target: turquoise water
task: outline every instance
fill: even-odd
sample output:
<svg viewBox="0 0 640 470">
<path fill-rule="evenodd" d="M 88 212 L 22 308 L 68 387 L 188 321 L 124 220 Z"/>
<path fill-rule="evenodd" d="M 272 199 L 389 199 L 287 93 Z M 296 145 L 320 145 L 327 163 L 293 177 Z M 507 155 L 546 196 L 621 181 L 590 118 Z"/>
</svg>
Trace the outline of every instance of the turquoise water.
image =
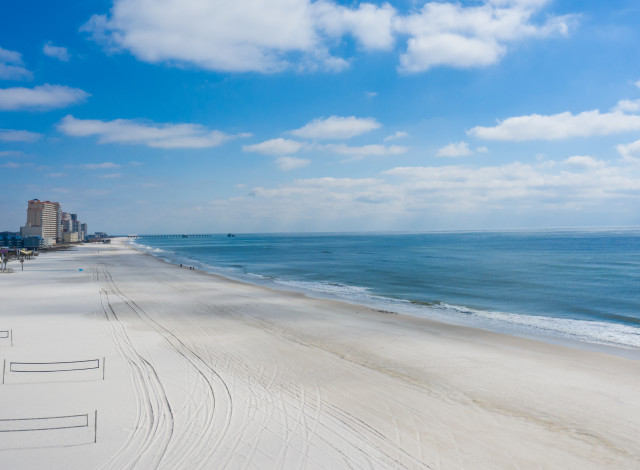
<svg viewBox="0 0 640 470">
<path fill-rule="evenodd" d="M 314 296 L 336 298 L 380 309 L 543 339 L 576 341 L 586 344 L 606 346 L 640 352 L 640 230 L 601 231 L 548 231 L 426 233 L 410 234 L 239 234 L 234 238 L 216 234 L 210 238 L 138 239 L 136 243 L 144 250 L 171 262 L 186 264 L 237 279 L 287 290 L 301 291 Z"/>
</svg>

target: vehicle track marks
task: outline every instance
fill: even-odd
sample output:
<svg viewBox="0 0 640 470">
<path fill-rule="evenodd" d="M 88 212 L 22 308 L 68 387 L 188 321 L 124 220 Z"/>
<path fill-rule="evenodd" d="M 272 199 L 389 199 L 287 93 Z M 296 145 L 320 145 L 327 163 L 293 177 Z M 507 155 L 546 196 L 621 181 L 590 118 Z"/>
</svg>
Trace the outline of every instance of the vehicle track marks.
<svg viewBox="0 0 640 470">
<path fill-rule="evenodd" d="M 184 416 L 184 426 L 189 429 L 181 429 L 176 433 L 179 437 L 168 443 L 161 456 L 153 465 L 139 468 L 162 468 L 173 469 L 186 468 L 190 469 L 211 468 L 211 462 L 223 443 L 230 424 L 233 405 L 232 397 L 227 385 L 214 368 L 172 332 L 147 314 L 145 310 L 122 292 L 105 265 L 101 265 L 98 277 L 105 284 L 104 291 L 109 290 L 123 305 L 129 316 L 127 320 L 138 320 L 143 322 L 164 339 L 186 364 L 199 377 L 192 386 L 197 388 L 203 396 L 203 404 L 185 407 L 184 410 L 195 410 L 204 412 L 196 416 Z M 185 433 L 190 435 L 190 439 L 185 439 Z M 188 397 L 194 395 L 187 390 Z M 198 424 L 197 428 L 193 427 L 194 422 Z"/>
<path fill-rule="evenodd" d="M 164 389 L 153 366 L 146 359 L 140 355 L 115 311 L 112 306 L 108 292 L 103 289 L 99 292 L 101 308 L 110 328 L 110 335 L 121 355 L 127 364 L 133 387 L 136 405 L 136 415 L 134 421 L 133 429 L 126 442 L 113 456 L 99 467 L 99 470 L 114 469 L 157 468 L 166 450 L 173 433 L 173 414 Z"/>
</svg>

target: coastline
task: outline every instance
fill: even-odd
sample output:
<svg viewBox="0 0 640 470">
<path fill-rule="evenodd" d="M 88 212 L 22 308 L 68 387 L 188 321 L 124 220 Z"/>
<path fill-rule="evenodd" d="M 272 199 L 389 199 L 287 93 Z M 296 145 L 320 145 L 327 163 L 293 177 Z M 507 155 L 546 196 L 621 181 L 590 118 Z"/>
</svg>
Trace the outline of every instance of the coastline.
<svg viewBox="0 0 640 470">
<path fill-rule="evenodd" d="M 333 300 L 381 312 L 425 319 L 440 323 L 499 333 L 585 351 L 600 352 L 640 361 L 640 344 L 636 339 L 637 333 L 622 325 L 612 324 L 591 320 L 516 314 L 438 302 L 434 304 L 380 295 L 372 292 L 365 296 L 359 295 L 355 297 L 334 292 L 333 286 L 338 286 L 344 289 L 369 290 L 358 285 L 345 285 L 338 281 L 326 282 L 332 289 L 327 291 L 325 286 L 320 290 L 300 285 L 306 282 L 284 281 L 275 278 L 253 273 L 241 275 L 228 268 L 210 265 L 198 259 L 191 259 L 168 250 L 137 243 L 135 240 L 124 240 L 126 244 L 139 252 L 176 266 L 191 262 L 195 264 L 194 268 L 203 273 L 246 284 L 264 287 L 280 292 L 299 293 L 311 298 Z M 620 334 L 622 330 L 627 342 L 621 341 L 619 336 L 612 339 L 612 333 Z M 595 336 L 584 331 L 595 327 L 599 333 Z M 314 284 L 326 284 L 321 282 Z"/>
<path fill-rule="evenodd" d="M 2 307 L 3 330 L 12 331 L 13 345 L 1 347 L 5 362 L 37 362 L 103 358 L 101 374 L 78 379 L 70 372 L 61 380 L 36 374 L 29 384 L 16 372 L 7 373 L 5 388 L 11 415 L 3 419 L 74 414 L 80 408 L 96 412 L 100 423 L 93 442 L 71 447 L 52 446 L 35 450 L 0 448 L 14 469 L 46 463 L 57 468 L 121 468 L 132 461 L 142 468 L 371 468 L 637 468 L 640 457 L 635 441 L 640 424 L 640 362 L 598 352 L 584 351 L 503 334 L 403 315 L 390 315 L 360 306 L 247 284 L 202 271 L 184 269 L 115 241 L 111 246 L 83 246 L 71 251 L 47 254 L 0 279 L 11 290 Z"/>
</svg>

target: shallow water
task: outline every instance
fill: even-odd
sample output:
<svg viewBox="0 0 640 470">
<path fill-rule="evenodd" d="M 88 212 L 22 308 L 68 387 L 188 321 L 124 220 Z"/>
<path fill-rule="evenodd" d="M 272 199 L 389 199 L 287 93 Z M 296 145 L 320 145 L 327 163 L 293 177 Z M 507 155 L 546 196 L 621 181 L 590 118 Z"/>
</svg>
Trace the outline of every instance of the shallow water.
<svg viewBox="0 0 640 470">
<path fill-rule="evenodd" d="M 241 280 L 323 297 L 337 298 L 385 310 L 427 317 L 439 320 L 528 336 L 571 340 L 640 351 L 640 230 L 604 230 L 588 231 L 536 231 L 379 234 L 239 234 L 235 237 L 214 234 L 211 238 L 138 239 L 135 243 L 144 250 L 171 262 L 186 264 Z"/>
</svg>

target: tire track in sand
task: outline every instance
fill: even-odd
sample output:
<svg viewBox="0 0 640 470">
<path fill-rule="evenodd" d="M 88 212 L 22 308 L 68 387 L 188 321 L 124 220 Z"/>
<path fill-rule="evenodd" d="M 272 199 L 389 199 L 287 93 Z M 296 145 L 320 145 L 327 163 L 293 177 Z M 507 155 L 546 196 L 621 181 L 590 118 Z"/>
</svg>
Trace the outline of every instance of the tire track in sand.
<svg viewBox="0 0 640 470">
<path fill-rule="evenodd" d="M 154 467 L 141 467 L 142 468 L 192 469 L 211 468 L 211 461 L 224 441 L 231 422 L 232 406 L 232 397 L 228 387 L 220 375 L 205 361 L 172 332 L 148 315 L 147 312 L 121 291 L 106 267 L 102 266 L 102 275 L 109 289 L 127 306 L 130 313 L 143 322 L 162 337 L 185 362 L 188 367 L 193 368 L 200 378 L 201 390 L 205 392 L 206 406 L 195 409 L 205 409 L 205 417 L 200 416 L 200 429 L 181 429 L 179 435 L 188 432 L 193 435 L 193 439 L 176 439 L 168 445 L 168 449 Z M 193 424 L 197 417 L 191 416 L 185 416 L 185 423 Z"/>
<path fill-rule="evenodd" d="M 126 442 L 112 457 L 100 466 L 99 470 L 113 469 L 156 468 L 164 456 L 173 433 L 173 414 L 164 389 L 154 368 L 138 351 L 131 340 L 123 324 L 116 313 L 111 303 L 109 293 L 103 289 L 99 293 L 102 313 L 108 322 L 110 329 L 110 335 L 117 349 L 126 362 L 132 382 L 136 404 L 136 413 L 133 429 Z"/>
</svg>

